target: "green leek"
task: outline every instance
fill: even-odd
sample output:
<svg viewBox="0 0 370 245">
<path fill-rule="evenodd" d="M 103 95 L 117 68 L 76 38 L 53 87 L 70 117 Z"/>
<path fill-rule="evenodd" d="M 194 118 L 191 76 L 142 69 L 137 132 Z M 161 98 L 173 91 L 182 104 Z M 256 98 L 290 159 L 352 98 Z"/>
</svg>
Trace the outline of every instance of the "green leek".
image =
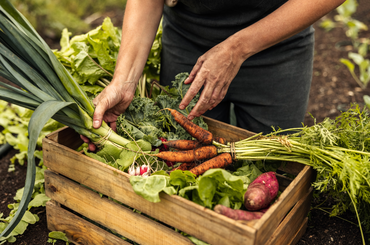
<svg viewBox="0 0 370 245">
<path fill-rule="evenodd" d="M 35 111 L 31 118 L 28 129 L 29 133 L 28 159 L 27 174 L 24 192 L 16 215 L 0 235 L 5 237 L 10 235 L 22 218 L 26 210 L 33 191 L 35 176 L 35 168 L 34 153 L 38 136 L 44 124 L 51 118 L 72 128 L 77 132 L 90 138 L 95 143 L 102 139 L 110 141 L 119 146 L 124 146 L 131 141 L 119 136 L 105 123 L 98 129 L 92 128 L 92 119 L 94 111 L 94 106 L 83 90 L 59 61 L 42 38 L 38 34 L 26 19 L 6 0 L 1 0 L 0 5 L 0 76 L 17 86 L 12 86 L 0 81 L 0 99 Z"/>
</svg>

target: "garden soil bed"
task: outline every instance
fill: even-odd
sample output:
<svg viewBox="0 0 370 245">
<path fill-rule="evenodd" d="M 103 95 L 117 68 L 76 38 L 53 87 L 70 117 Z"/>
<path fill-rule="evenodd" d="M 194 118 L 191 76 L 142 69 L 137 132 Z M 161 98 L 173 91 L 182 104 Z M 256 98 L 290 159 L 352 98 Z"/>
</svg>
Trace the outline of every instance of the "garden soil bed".
<svg viewBox="0 0 370 245">
<path fill-rule="evenodd" d="M 336 48 L 336 43 L 348 40 L 345 35 L 343 29 L 336 28 L 329 32 L 325 32 L 315 24 L 316 33 L 315 36 L 316 40 L 315 49 L 314 70 L 308 110 L 304 123 L 307 125 L 313 125 L 313 120 L 310 115 L 311 114 L 316 118 L 317 122 L 321 122 L 325 117 L 335 118 L 341 111 L 350 107 L 351 103 L 357 103 L 363 106 L 363 95 L 370 95 L 370 87 L 362 90 L 352 78 L 347 68 L 339 62 L 339 58 L 347 58 L 349 46 L 341 49 Z M 311 210 L 309 214 L 309 219 L 307 231 L 298 243 L 300 245 L 310 244 L 314 245 L 341 244 L 345 245 L 350 244 L 362 244 L 359 229 L 356 225 L 357 221 L 353 213 L 347 213 L 339 217 L 330 217 L 327 213 L 315 208 L 325 200 L 324 195 L 318 198 L 314 198 Z M 9 213 L 7 205 L 14 202 L 13 198 L 17 190 L 24 186 L 26 173 L 26 166 L 15 165 L 15 171 L 10 173 L 7 170 L 10 163 L 10 158 L 17 152 L 14 149 L 0 159 L 0 213 L 4 213 L 5 218 Z M 30 225 L 24 234 L 16 237 L 17 241 L 12 244 L 25 244 L 34 245 L 47 244 L 48 236 L 45 208 L 31 210 L 39 215 L 40 221 L 34 225 Z M 360 0 L 360 7 L 354 17 L 359 20 L 370 26 L 370 1 Z M 370 30 L 361 34 L 363 36 L 370 37 Z M 329 201 L 320 206 L 325 207 L 331 206 Z M 55 244 L 64 244 L 64 242 L 59 241 Z M 335 13 L 327 15 L 332 18 Z M 57 48 L 54 43 L 51 48 Z M 118 21 L 115 25 L 121 25 Z"/>
</svg>

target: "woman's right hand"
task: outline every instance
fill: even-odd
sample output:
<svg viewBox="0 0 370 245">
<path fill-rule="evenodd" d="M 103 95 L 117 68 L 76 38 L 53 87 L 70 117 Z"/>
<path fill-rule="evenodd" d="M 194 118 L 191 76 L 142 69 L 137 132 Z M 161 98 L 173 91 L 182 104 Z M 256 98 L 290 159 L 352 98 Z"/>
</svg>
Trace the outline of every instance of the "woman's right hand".
<svg viewBox="0 0 370 245">
<path fill-rule="evenodd" d="M 139 1 L 131 0 L 127 0 L 122 30 L 121 43 L 113 78 L 112 82 L 92 101 L 96 108 L 93 117 L 93 128 L 100 128 L 103 119 L 114 131 L 116 128 L 116 118 L 125 111 L 133 99 L 137 84 L 142 73 L 157 31 L 163 13 L 164 0 L 143 0 Z M 81 136 L 85 143 L 89 143 L 89 150 L 96 151 L 96 146 L 89 141 L 86 137 Z"/>
<path fill-rule="evenodd" d="M 93 101 L 95 108 L 93 119 L 93 127 L 98 129 L 101 125 L 103 120 L 110 125 L 110 126 L 116 132 L 116 120 L 127 108 L 133 99 L 136 88 L 137 83 L 135 81 L 115 82 L 112 81 Z"/>
<path fill-rule="evenodd" d="M 98 129 L 101 125 L 103 120 L 116 132 L 116 121 L 119 115 L 121 115 L 127 108 L 131 102 L 133 98 L 136 88 L 136 82 L 132 81 L 118 82 L 112 82 L 92 101 L 95 107 L 95 111 L 93 117 L 93 127 Z M 84 142 L 89 144 L 89 151 L 96 151 L 96 146 L 86 137 L 81 135 L 81 138 Z"/>
</svg>

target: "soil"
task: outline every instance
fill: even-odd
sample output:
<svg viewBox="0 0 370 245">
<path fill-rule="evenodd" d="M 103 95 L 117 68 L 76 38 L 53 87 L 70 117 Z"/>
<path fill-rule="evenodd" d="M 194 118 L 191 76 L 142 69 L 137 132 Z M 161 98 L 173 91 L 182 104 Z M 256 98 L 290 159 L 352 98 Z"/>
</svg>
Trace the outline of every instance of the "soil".
<svg viewBox="0 0 370 245">
<path fill-rule="evenodd" d="M 328 33 L 321 29 L 316 22 L 315 26 L 316 31 L 315 36 L 316 41 L 313 77 L 308 108 L 304 123 L 307 125 L 313 125 L 313 120 L 310 113 L 316 118 L 317 122 L 321 122 L 325 117 L 334 118 L 340 114 L 340 111 L 348 109 L 352 103 L 357 103 L 364 106 L 363 95 L 370 95 L 370 87 L 362 90 L 354 80 L 346 67 L 339 62 L 339 58 L 347 58 L 348 52 L 352 46 L 346 45 L 338 47 L 338 44 L 349 41 L 342 28 L 335 28 Z M 359 229 L 356 225 L 357 221 L 353 213 L 347 213 L 339 217 L 331 217 L 326 213 L 314 207 L 322 203 L 325 197 L 320 196 L 313 199 L 309 216 L 308 227 L 306 232 L 298 243 L 300 245 L 356 244 L 362 244 L 361 236 Z M 0 157 L 0 212 L 4 213 L 5 218 L 9 213 L 7 205 L 14 202 L 13 198 L 17 190 L 24 186 L 26 171 L 26 166 L 15 165 L 15 171 L 10 173 L 7 171 L 10 159 L 17 151 L 12 149 L 6 156 Z M 13 244 L 27 244 L 32 245 L 47 244 L 48 236 L 45 208 L 31 210 L 39 215 L 40 221 L 33 225 L 29 226 L 24 234 L 16 237 L 17 241 Z M 360 0 L 360 6 L 353 18 L 360 20 L 370 27 L 370 1 Z M 119 27 L 121 18 L 117 16 L 114 12 L 109 12 L 110 16 L 115 18 L 115 25 Z M 57 48 L 58 40 L 49 40 L 51 48 Z M 362 32 L 360 36 L 370 38 L 370 31 Z M 323 206 L 329 207 L 330 203 L 325 202 Z M 334 12 L 328 15 L 329 18 L 333 18 Z M 64 242 L 59 241 L 55 244 L 64 244 Z M 366 235 L 366 241 L 370 238 Z M 96 20 L 97 24 L 102 21 Z"/>
</svg>

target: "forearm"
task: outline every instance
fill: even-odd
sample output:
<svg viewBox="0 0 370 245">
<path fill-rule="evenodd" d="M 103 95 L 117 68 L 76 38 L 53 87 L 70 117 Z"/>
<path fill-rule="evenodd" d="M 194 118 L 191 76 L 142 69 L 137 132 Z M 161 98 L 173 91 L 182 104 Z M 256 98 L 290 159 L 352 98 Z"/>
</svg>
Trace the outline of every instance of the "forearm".
<svg viewBox="0 0 370 245">
<path fill-rule="evenodd" d="M 157 31 L 163 10 L 163 0 L 130 0 L 127 1 L 122 30 L 122 40 L 112 83 L 129 83 L 136 86 L 137 83 L 141 75 Z"/>
<path fill-rule="evenodd" d="M 288 0 L 285 4 L 263 19 L 231 36 L 228 40 L 232 48 L 239 52 L 244 60 L 253 55 L 298 33 L 306 28 L 335 8 L 344 2 L 344 0 Z"/>
</svg>

